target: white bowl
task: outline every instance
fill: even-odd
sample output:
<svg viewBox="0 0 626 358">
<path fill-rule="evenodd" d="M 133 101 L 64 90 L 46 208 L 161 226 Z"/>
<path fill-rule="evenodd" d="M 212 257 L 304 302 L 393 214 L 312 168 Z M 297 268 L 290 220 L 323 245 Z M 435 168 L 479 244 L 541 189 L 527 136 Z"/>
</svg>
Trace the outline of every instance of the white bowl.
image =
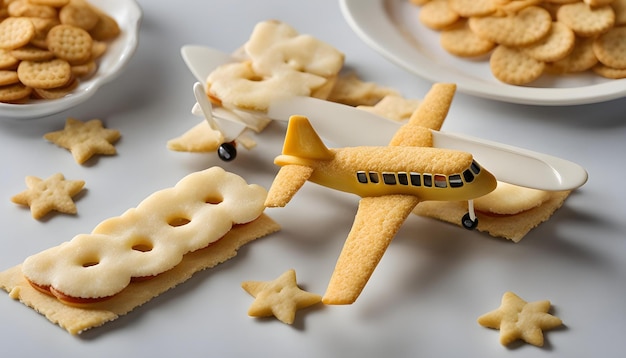
<svg viewBox="0 0 626 358">
<path fill-rule="evenodd" d="M 107 51 L 100 60 L 97 72 L 86 80 L 80 82 L 78 87 L 70 94 L 60 99 L 48 100 L 32 100 L 26 104 L 12 104 L 0 103 L 0 118 L 7 119 L 25 119 L 41 117 L 58 113 L 75 106 L 85 101 L 95 94 L 102 85 L 114 79 L 121 71 L 129 61 L 136 49 L 138 42 L 138 35 L 142 14 L 141 9 L 135 0 L 89 0 L 89 2 L 114 18 L 118 23 L 122 31 L 119 36 L 108 44 Z"/>
</svg>

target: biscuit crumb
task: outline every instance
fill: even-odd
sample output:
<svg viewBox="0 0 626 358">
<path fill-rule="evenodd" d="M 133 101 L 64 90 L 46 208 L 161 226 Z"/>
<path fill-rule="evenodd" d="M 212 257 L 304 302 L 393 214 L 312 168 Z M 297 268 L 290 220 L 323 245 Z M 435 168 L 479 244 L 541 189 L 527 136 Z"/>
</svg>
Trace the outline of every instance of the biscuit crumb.
<svg viewBox="0 0 626 358">
<path fill-rule="evenodd" d="M 246 281 L 241 284 L 243 289 L 255 298 L 248 311 L 249 315 L 255 317 L 263 317 L 274 316 L 284 323 L 291 324 L 294 322 L 296 311 L 321 302 L 321 296 L 300 289 L 297 285 L 295 270 L 290 269 L 274 280 L 270 281 Z"/>
<path fill-rule="evenodd" d="M 502 298 L 500 307 L 479 317 L 477 321 L 482 326 L 500 330 L 500 344 L 507 345 L 520 339 L 528 343 L 539 347 L 543 346 L 544 342 L 543 331 L 561 326 L 563 322 L 559 318 L 548 313 L 551 306 L 550 301 L 546 300 L 531 302 L 526 302 L 512 292 L 505 292 Z"/>
<path fill-rule="evenodd" d="M 57 173 L 44 180 L 34 176 L 27 176 L 25 180 L 28 187 L 28 189 L 12 197 L 11 201 L 17 204 L 26 205 L 30 207 L 32 217 L 36 219 L 40 219 L 51 211 L 56 211 L 71 214 L 75 214 L 77 210 L 72 197 L 82 190 L 85 182 L 81 180 L 65 180 L 63 174 Z"/>
</svg>

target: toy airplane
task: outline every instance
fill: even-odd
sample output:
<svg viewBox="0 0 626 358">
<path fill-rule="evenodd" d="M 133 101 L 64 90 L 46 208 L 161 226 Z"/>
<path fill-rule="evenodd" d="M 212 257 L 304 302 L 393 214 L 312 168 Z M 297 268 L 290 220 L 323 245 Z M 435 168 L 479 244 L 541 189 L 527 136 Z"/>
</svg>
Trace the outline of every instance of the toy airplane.
<svg viewBox="0 0 626 358">
<path fill-rule="evenodd" d="M 361 147 L 330 149 L 326 147 L 305 116 L 295 115 L 290 118 L 282 154 L 275 159 L 275 163 L 281 167 L 269 191 L 266 206 L 273 207 L 286 205 L 307 180 L 335 189 L 356 194 L 362 197 L 353 225 L 339 257 L 322 302 L 328 304 L 351 304 L 357 299 L 400 226 L 420 201 L 429 200 L 469 200 L 469 210 L 462 220 L 463 226 L 470 229 L 477 227 L 477 219 L 473 211 L 472 200 L 488 193 L 496 188 L 496 177 L 478 163 L 470 153 L 447 149 L 433 148 L 436 133 L 440 128 L 446 116 L 457 86 L 450 84 L 435 84 L 418 109 L 418 114 L 396 132 L 387 147 Z M 549 163 L 552 158 L 558 166 L 576 174 L 576 180 L 568 185 L 582 185 L 586 180 L 586 171 L 575 164 L 551 157 L 547 157 Z M 534 157 L 513 153 L 527 159 L 531 166 L 536 165 Z M 384 213 L 380 220 L 372 219 L 371 213 Z M 342 118 L 334 118 L 337 123 Z"/>
</svg>

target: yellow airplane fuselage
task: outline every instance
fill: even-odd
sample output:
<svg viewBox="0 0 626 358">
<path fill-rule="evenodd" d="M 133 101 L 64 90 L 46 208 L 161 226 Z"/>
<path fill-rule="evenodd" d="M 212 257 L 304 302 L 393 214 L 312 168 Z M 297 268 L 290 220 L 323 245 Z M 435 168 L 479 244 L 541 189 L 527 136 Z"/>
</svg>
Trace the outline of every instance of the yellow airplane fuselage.
<svg viewBox="0 0 626 358">
<path fill-rule="evenodd" d="M 351 148 L 329 149 L 323 157 L 312 159 L 301 156 L 284 154 L 277 157 L 274 162 L 280 166 L 289 165 L 299 165 L 312 168 L 313 172 L 308 180 L 327 187 L 365 197 L 401 194 L 414 196 L 423 201 L 428 200 L 461 201 L 473 199 L 484 195 L 494 190 L 496 186 L 496 180 L 494 176 L 475 162 L 471 154 L 465 152 L 429 147 L 353 147 Z"/>
</svg>

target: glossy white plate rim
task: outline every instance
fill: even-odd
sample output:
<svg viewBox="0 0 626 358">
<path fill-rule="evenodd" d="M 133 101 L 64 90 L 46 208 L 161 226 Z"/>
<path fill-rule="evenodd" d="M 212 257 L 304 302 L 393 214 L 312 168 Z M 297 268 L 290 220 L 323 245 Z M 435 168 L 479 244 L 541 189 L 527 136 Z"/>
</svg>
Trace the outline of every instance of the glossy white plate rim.
<svg viewBox="0 0 626 358">
<path fill-rule="evenodd" d="M 55 100 L 38 100 L 32 103 L 16 105 L 12 104 L 0 103 L 0 119 L 34 119 L 61 112 L 87 100 L 93 96 L 100 87 L 114 79 L 121 71 L 133 55 L 138 45 L 139 29 L 142 16 L 141 8 L 135 0 L 89 0 L 92 4 L 105 12 L 117 21 L 122 30 L 120 36 L 108 44 L 107 52 L 100 61 L 98 71 L 89 79 L 81 82 L 71 95 Z"/>
<path fill-rule="evenodd" d="M 446 61 L 433 61 L 441 50 L 429 48 L 427 43 L 422 39 L 418 39 L 406 29 L 402 28 L 402 23 L 398 24 L 393 13 L 403 6 L 400 2 L 405 1 L 407 6 L 411 6 L 407 0 L 340 0 L 340 8 L 348 24 L 359 37 L 369 46 L 392 62 L 408 71 L 433 82 L 455 82 L 461 92 L 479 97 L 514 103 L 549 106 L 586 104 L 606 101 L 626 96 L 626 79 L 618 80 L 607 80 L 591 74 L 588 76 L 595 82 L 572 87 L 546 88 L 507 85 L 491 78 L 487 79 L 469 74 L 462 68 L 454 68 Z M 466 61 L 467 70 L 476 68 L 476 61 L 459 59 L 458 61 Z M 486 61 L 479 66 L 488 67 L 488 62 Z M 416 17 L 414 22 L 420 21 Z"/>
</svg>

